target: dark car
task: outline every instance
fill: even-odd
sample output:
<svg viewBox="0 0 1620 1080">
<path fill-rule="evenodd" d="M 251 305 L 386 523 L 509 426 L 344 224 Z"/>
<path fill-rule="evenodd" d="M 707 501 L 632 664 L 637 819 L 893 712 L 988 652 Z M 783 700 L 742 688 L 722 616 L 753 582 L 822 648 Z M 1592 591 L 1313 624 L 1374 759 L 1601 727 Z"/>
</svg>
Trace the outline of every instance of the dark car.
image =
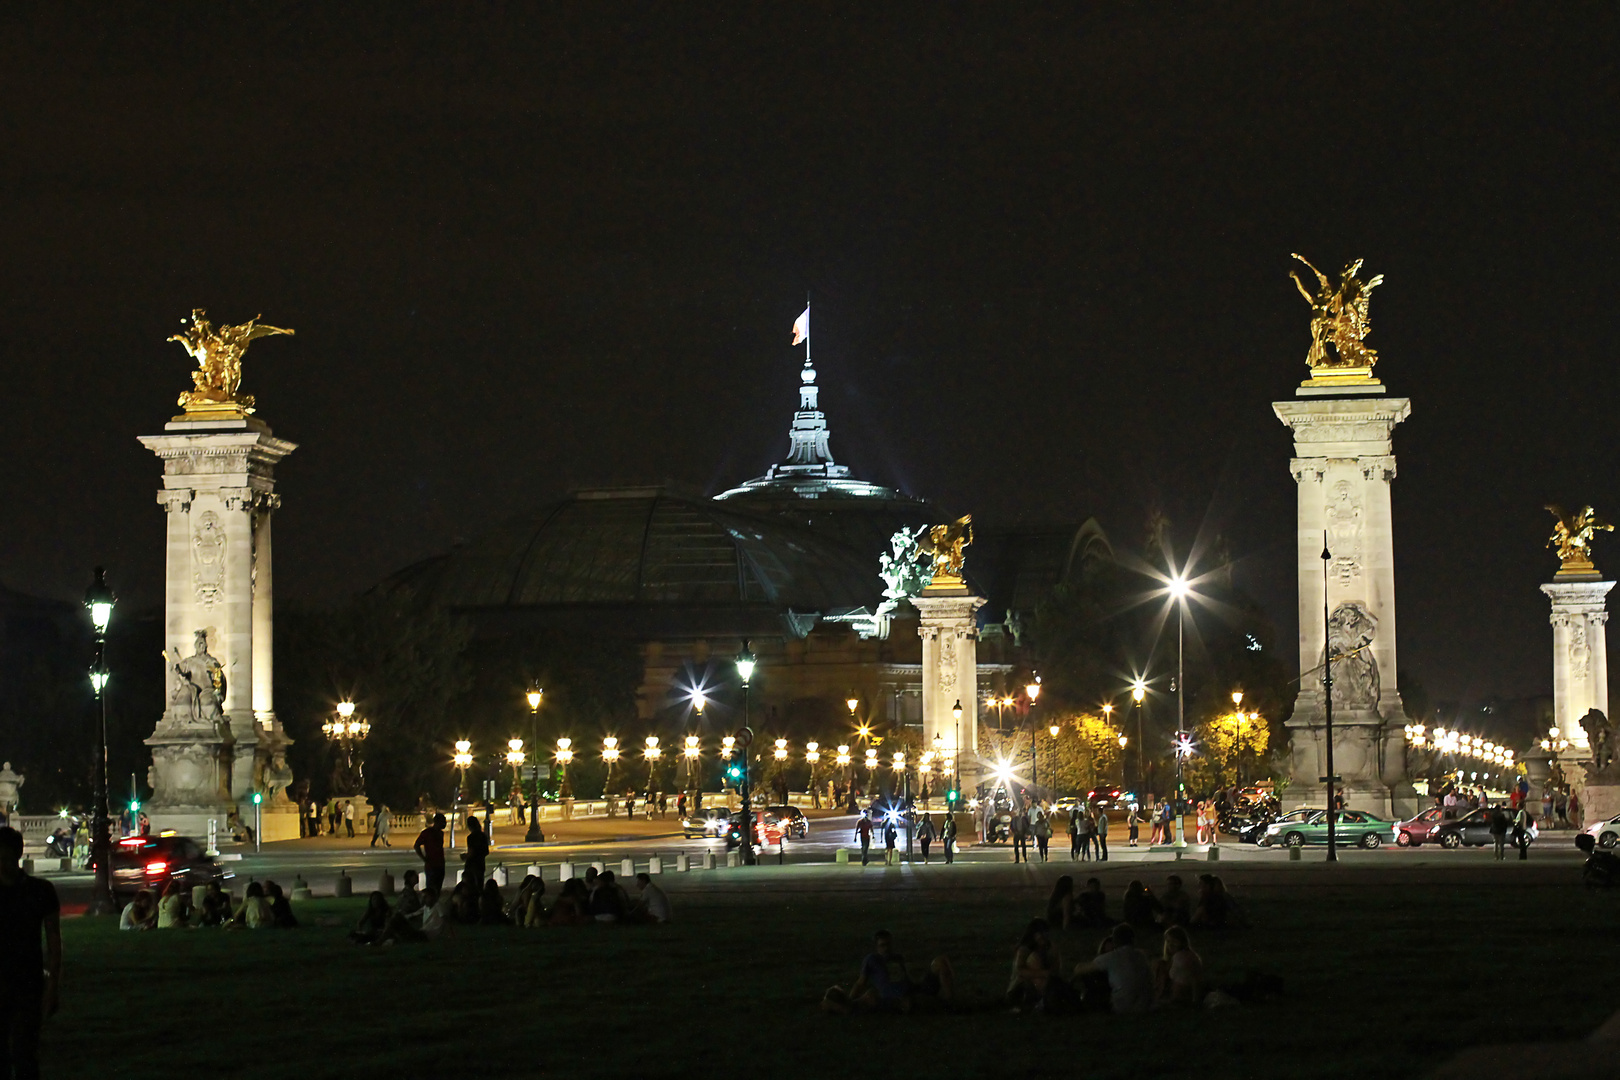
<svg viewBox="0 0 1620 1080">
<path fill-rule="evenodd" d="M 1430 832 L 1428 840 L 1447 848 L 1457 848 L 1463 846 L 1483 846 L 1495 844 L 1490 829 L 1492 817 L 1499 810 L 1508 819 L 1509 825 L 1507 836 L 1511 842 L 1511 823 L 1515 812 L 1507 807 L 1478 807 L 1454 819 L 1444 819 Z M 1535 842 L 1539 831 L 1532 821 L 1529 830 L 1529 842 Z"/>
<path fill-rule="evenodd" d="M 785 805 L 774 805 L 765 807 L 763 812 L 774 816 L 791 839 L 804 839 L 808 833 L 808 820 L 799 808 Z"/>
<path fill-rule="evenodd" d="M 128 896 L 144 888 L 160 890 L 170 879 L 187 889 L 213 881 L 223 882 L 233 876 L 206 854 L 198 843 L 187 837 L 175 835 L 124 837 L 114 845 L 111 859 L 112 887 L 115 894 Z"/>
</svg>

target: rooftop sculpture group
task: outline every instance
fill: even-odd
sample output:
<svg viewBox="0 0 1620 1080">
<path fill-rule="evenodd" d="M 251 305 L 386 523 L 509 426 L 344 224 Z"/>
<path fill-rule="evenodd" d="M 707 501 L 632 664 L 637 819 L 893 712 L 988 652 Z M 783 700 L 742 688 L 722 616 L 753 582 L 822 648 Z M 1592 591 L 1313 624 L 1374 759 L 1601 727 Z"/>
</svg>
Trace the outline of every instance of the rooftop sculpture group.
<svg viewBox="0 0 1620 1080">
<path fill-rule="evenodd" d="M 1369 308 L 1371 291 L 1383 282 L 1383 275 L 1376 275 L 1364 281 L 1357 276 L 1364 260 L 1358 259 L 1344 268 L 1336 285 L 1298 253 L 1291 256 L 1310 269 L 1318 280 L 1318 291 L 1312 294 L 1294 271 L 1289 274 L 1312 309 L 1311 329 L 1312 341 L 1306 361 L 1313 372 L 1323 370 L 1330 375 L 1337 369 L 1365 369 L 1368 373 L 1377 360 L 1377 353 L 1362 343 L 1370 331 Z"/>
<path fill-rule="evenodd" d="M 188 330 L 166 340 L 180 342 L 198 363 L 198 370 L 193 373 L 194 389 L 180 393 L 178 404 L 184 408 L 188 417 L 203 414 L 244 416 L 253 412 L 254 397 L 239 393 L 241 378 L 241 359 L 252 340 L 270 335 L 293 335 L 295 331 L 259 324 L 257 316 L 246 324 L 213 326 L 206 318 L 205 309 L 193 309 Z"/>
<path fill-rule="evenodd" d="M 1590 573 L 1594 568 L 1591 559 L 1591 541 L 1597 531 L 1613 531 L 1614 526 L 1597 517 L 1592 506 L 1586 505 L 1574 514 L 1567 514 L 1560 504 L 1548 504 L 1545 508 L 1554 516 L 1556 524 L 1546 547 L 1555 549 L 1561 561 L 1560 573 Z"/>
</svg>

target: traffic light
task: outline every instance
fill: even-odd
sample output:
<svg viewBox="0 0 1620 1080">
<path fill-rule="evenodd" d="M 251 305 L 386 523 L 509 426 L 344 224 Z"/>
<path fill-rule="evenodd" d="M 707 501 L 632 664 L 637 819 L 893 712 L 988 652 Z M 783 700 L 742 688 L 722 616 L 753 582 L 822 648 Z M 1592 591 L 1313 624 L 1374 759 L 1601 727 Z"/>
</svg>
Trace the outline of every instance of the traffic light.
<svg viewBox="0 0 1620 1080">
<path fill-rule="evenodd" d="M 129 804 L 130 813 L 138 813 L 140 810 L 140 803 L 138 799 L 132 798 Z"/>
<path fill-rule="evenodd" d="M 947 803 L 954 808 L 960 797 L 960 793 L 957 789 L 951 788 L 946 793 Z"/>
<path fill-rule="evenodd" d="M 262 792 L 254 791 L 252 797 L 252 802 L 256 805 L 262 804 Z"/>
<path fill-rule="evenodd" d="M 739 783 L 743 780 L 744 772 L 743 764 L 737 761 L 733 761 L 726 766 L 725 773 L 728 779 L 734 783 Z"/>
</svg>

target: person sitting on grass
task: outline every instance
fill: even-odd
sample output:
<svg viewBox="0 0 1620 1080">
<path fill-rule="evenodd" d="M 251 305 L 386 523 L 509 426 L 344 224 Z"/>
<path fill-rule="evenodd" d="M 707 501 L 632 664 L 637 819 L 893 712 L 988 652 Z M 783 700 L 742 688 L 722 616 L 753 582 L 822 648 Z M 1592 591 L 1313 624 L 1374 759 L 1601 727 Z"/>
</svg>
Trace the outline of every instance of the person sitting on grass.
<svg viewBox="0 0 1620 1080">
<path fill-rule="evenodd" d="M 1060 954 L 1050 938 L 1050 927 L 1046 920 L 1037 918 L 1030 921 L 1015 951 L 1013 967 L 1006 995 L 1007 1002 L 1016 1011 L 1050 1008 L 1068 987 L 1060 976 Z"/>
<path fill-rule="evenodd" d="M 1068 930 L 1076 920 L 1074 885 L 1072 877 L 1068 875 L 1062 875 L 1056 881 L 1047 903 L 1046 920 L 1050 926 L 1058 930 Z"/>
<path fill-rule="evenodd" d="M 178 886 L 174 878 L 170 877 L 164 884 L 158 904 L 156 927 L 160 929 L 186 928 L 188 926 L 189 898 L 182 886 Z"/>
<path fill-rule="evenodd" d="M 520 927 L 535 927 L 544 926 L 546 921 L 546 912 L 542 900 L 545 890 L 543 879 L 533 873 L 525 876 L 514 899 L 508 909 L 508 916 L 513 925 Z"/>
<path fill-rule="evenodd" d="M 1154 965 L 1155 995 L 1160 1004 L 1195 1008 L 1203 1001 L 1203 966 L 1201 958 L 1191 947 L 1187 931 L 1180 927 L 1171 927 L 1164 932 L 1162 958 Z"/>
<path fill-rule="evenodd" d="M 591 922 L 589 911 L 590 897 L 584 881 L 579 878 L 570 878 L 562 884 L 558 900 L 551 910 L 547 921 L 550 926 L 580 926 Z"/>
<path fill-rule="evenodd" d="M 1209 928 L 1226 928 L 1229 912 L 1228 899 L 1220 879 L 1210 874 L 1200 874 L 1196 904 L 1188 924 Z"/>
<path fill-rule="evenodd" d="M 649 874 L 644 872 L 636 874 L 635 878 L 638 895 L 631 911 L 632 921 L 656 924 L 668 924 L 671 920 L 671 907 L 667 896 L 659 886 L 653 883 Z"/>
<path fill-rule="evenodd" d="M 1106 915 L 1106 899 L 1099 880 L 1091 877 L 1075 898 L 1075 922 L 1079 925 L 1098 927 L 1109 927 L 1114 922 Z"/>
<path fill-rule="evenodd" d="M 149 889 L 140 889 L 120 915 L 119 930 L 145 930 L 155 927 L 157 912 L 156 897 Z"/>
<path fill-rule="evenodd" d="M 251 880 L 246 888 L 244 899 L 228 926 L 243 926 L 251 930 L 273 927 L 273 915 L 262 884 Z"/>
<path fill-rule="evenodd" d="M 1161 910 L 1157 921 L 1163 926 L 1185 926 L 1191 918 L 1192 908 L 1191 896 L 1185 889 L 1180 875 L 1169 875 L 1166 881 L 1166 889 L 1159 899 Z"/>
<path fill-rule="evenodd" d="M 269 904 L 273 927 L 279 929 L 296 929 L 299 924 L 291 909 L 290 902 L 278 884 L 271 880 L 266 880 L 264 887 L 265 897 Z"/>
<path fill-rule="evenodd" d="M 478 922 L 479 895 L 471 881 L 463 877 L 449 894 L 449 908 L 447 913 L 452 922 L 464 925 L 472 925 Z"/>
<path fill-rule="evenodd" d="M 395 909 L 397 914 L 406 918 L 419 917 L 423 909 L 423 899 L 418 887 L 420 877 L 418 871 L 412 869 L 405 871 L 403 877 L 403 888 Z"/>
<path fill-rule="evenodd" d="M 596 922 L 615 923 L 623 920 L 629 907 L 622 889 L 618 885 L 612 871 L 603 871 L 599 876 L 596 890 L 590 899 L 590 915 Z"/>
<path fill-rule="evenodd" d="M 954 973 L 947 957 L 941 956 L 934 959 L 927 974 L 919 980 L 913 980 L 902 956 L 894 951 L 892 936 L 888 930 L 878 930 L 874 936 L 873 951 L 864 958 L 856 982 L 847 990 L 836 985 L 823 994 L 822 1009 L 830 1013 L 845 1014 L 854 1009 L 907 1012 L 917 1007 L 950 1002 L 954 993 Z"/>
<path fill-rule="evenodd" d="M 206 884 L 200 915 L 199 925 L 206 927 L 216 927 L 225 925 L 230 921 L 232 913 L 231 899 L 216 880 Z"/>
<path fill-rule="evenodd" d="M 1159 901 L 1145 884 L 1139 880 L 1133 880 L 1128 885 L 1123 899 L 1122 918 L 1125 923 L 1144 929 L 1153 927 L 1158 920 L 1162 907 Z"/>
<path fill-rule="evenodd" d="M 510 925 L 505 913 L 505 904 L 499 886 L 494 878 L 489 878 L 484 884 L 478 903 L 478 922 L 482 925 Z"/>
<path fill-rule="evenodd" d="M 393 914 L 390 910 L 385 895 L 380 891 L 372 891 L 369 895 L 366 908 L 355 929 L 348 935 L 351 942 L 356 944 L 371 945 L 379 944 L 383 939 L 388 929 Z"/>
<path fill-rule="evenodd" d="M 1135 945 L 1136 936 L 1131 924 L 1122 923 L 1115 926 L 1108 937 L 1101 943 L 1097 957 L 1090 963 L 1076 969 L 1074 975 L 1078 981 L 1093 972 L 1107 975 L 1109 1010 L 1116 1014 L 1142 1014 L 1151 1010 L 1154 999 L 1153 974 L 1146 957 Z"/>
</svg>

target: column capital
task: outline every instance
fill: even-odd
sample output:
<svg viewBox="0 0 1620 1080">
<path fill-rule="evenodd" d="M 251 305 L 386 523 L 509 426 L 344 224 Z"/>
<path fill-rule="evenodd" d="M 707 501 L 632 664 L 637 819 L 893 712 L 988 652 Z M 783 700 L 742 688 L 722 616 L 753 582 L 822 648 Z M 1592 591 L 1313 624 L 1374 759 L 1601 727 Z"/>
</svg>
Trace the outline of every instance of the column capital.
<svg viewBox="0 0 1620 1080">
<path fill-rule="evenodd" d="M 1319 483 L 1324 480 L 1328 464 L 1327 458 L 1323 457 L 1299 458 L 1291 458 L 1290 469 L 1296 483 L 1302 483 L 1308 480 Z"/>
<path fill-rule="evenodd" d="M 162 489 L 157 492 L 156 500 L 167 513 L 182 512 L 188 511 L 195 497 L 195 490 L 188 488 L 177 488 L 173 489 Z"/>
<path fill-rule="evenodd" d="M 1362 457 L 1357 460 L 1365 479 L 1369 481 L 1381 480 L 1387 483 L 1396 478 L 1396 460 L 1393 454 Z"/>
</svg>

